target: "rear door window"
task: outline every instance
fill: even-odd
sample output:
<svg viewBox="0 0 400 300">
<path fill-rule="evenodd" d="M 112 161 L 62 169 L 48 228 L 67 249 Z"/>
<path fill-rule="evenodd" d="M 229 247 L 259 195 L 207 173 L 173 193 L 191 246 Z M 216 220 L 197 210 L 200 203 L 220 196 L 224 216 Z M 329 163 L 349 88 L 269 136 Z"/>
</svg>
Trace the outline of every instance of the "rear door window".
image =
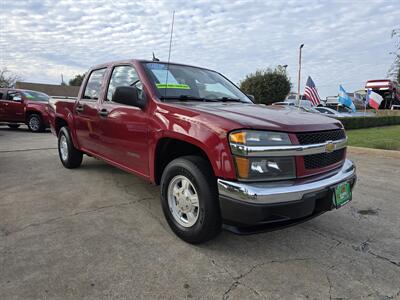
<svg viewBox="0 0 400 300">
<path fill-rule="evenodd" d="M 102 68 L 104 69 L 100 69 L 92 71 L 89 78 L 85 89 L 83 98 L 88 100 L 92 100 L 95 101 L 99 99 L 101 91 L 102 84 L 104 79 L 104 75 L 106 70 L 106 68 Z"/>
</svg>

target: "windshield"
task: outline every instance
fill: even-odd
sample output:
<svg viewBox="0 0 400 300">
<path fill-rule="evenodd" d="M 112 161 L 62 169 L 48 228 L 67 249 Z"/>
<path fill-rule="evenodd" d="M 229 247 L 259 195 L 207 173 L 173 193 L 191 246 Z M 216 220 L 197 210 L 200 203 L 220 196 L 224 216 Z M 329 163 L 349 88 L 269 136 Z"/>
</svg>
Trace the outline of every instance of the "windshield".
<svg viewBox="0 0 400 300">
<path fill-rule="evenodd" d="M 142 63 L 160 98 L 167 100 L 169 99 L 174 100 L 179 99 L 186 100 L 237 101 L 251 103 L 251 100 L 232 83 L 216 72 L 199 68 L 187 66 L 171 64 L 168 65 L 163 63 L 153 62 L 149 63 Z"/>
<path fill-rule="evenodd" d="M 29 100 L 36 101 L 47 101 L 49 100 L 49 96 L 47 94 L 39 92 L 33 91 L 24 91 L 23 93 L 25 97 Z"/>
</svg>

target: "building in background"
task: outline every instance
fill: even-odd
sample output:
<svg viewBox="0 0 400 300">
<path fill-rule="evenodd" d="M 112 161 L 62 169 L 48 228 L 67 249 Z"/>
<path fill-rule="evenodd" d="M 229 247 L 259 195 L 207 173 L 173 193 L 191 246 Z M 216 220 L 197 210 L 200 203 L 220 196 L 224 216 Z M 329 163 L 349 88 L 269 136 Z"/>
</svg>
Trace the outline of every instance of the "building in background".
<svg viewBox="0 0 400 300">
<path fill-rule="evenodd" d="M 59 85 L 47 84 L 36 83 L 24 82 L 16 82 L 15 87 L 15 88 L 20 89 L 24 89 L 43 92 L 50 96 L 61 97 L 77 97 L 80 87 L 78 86 Z"/>
</svg>

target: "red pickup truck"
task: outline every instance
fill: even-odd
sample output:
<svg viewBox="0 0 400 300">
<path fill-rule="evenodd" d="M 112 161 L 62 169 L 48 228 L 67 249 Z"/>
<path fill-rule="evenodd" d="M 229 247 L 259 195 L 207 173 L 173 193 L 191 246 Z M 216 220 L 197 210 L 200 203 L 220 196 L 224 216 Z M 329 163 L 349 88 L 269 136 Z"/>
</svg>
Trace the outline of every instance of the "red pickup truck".
<svg viewBox="0 0 400 300">
<path fill-rule="evenodd" d="M 218 234 L 222 226 L 239 233 L 248 233 L 298 223 L 340 206 L 351 200 L 352 190 L 356 180 L 355 164 L 346 159 L 346 136 L 341 123 L 337 120 L 284 107 L 257 105 L 234 84 L 222 75 L 212 70 L 180 64 L 140 60 L 125 60 L 92 67 L 87 73 L 76 101 L 60 100 L 50 100 L 51 113 L 50 120 L 52 132 L 58 136 L 59 157 L 65 168 L 75 168 L 81 165 L 83 153 L 99 158 L 114 166 L 142 177 L 155 184 L 160 184 L 162 209 L 171 228 L 182 239 L 191 243 L 205 242 Z"/>
<path fill-rule="evenodd" d="M 50 97 L 43 93 L 35 91 L 18 89 L 14 89 L 0 88 L 0 122 L 7 123 L 10 128 L 18 128 L 21 123 L 25 123 L 32 132 L 40 132 L 49 127 L 48 114 L 48 101 Z"/>
</svg>

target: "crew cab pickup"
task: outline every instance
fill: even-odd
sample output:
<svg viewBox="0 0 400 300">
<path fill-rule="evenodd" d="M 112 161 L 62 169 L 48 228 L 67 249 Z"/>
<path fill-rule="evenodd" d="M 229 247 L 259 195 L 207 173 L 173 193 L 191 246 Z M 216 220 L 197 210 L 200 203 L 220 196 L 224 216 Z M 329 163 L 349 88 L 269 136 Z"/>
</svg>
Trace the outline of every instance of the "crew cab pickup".
<svg viewBox="0 0 400 300">
<path fill-rule="evenodd" d="M 52 132 L 58 136 L 59 157 L 65 168 L 75 168 L 81 165 L 83 153 L 101 159 L 110 164 L 160 185 L 161 203 L 166 218 L 172 230 L 182 239 L 190 243 L 201 243 L 213 238 L 220 232 L 222 225 L 239 233 L 249 233 L 297 223 L 339 207 L 351 200 L 353 187 L 357 178 L 354 163 L 346 158 L 346 136 L 342 125 L 339 120 L 280 106 L 255 105 L 246 94 L 224 76 L 212 70 L 180 64 L 140 60 L 127 60 L 100 65 L 92 68 L 87 72 L 76 101 L 64 100 L 50 100 L 50 122 Z"/>
<path fill-rule="evenodd" d="M 35 91 L 18 89 L 12 89 L 0 88 L 0 122 L 7 123 L 10 128 L 18 128 L 21 124 L 25 123 L 32 132 L 40 132 L 49 127 L 48 114 L 48 101 L 50 97 L 43 93 Z"/>
</svg>

